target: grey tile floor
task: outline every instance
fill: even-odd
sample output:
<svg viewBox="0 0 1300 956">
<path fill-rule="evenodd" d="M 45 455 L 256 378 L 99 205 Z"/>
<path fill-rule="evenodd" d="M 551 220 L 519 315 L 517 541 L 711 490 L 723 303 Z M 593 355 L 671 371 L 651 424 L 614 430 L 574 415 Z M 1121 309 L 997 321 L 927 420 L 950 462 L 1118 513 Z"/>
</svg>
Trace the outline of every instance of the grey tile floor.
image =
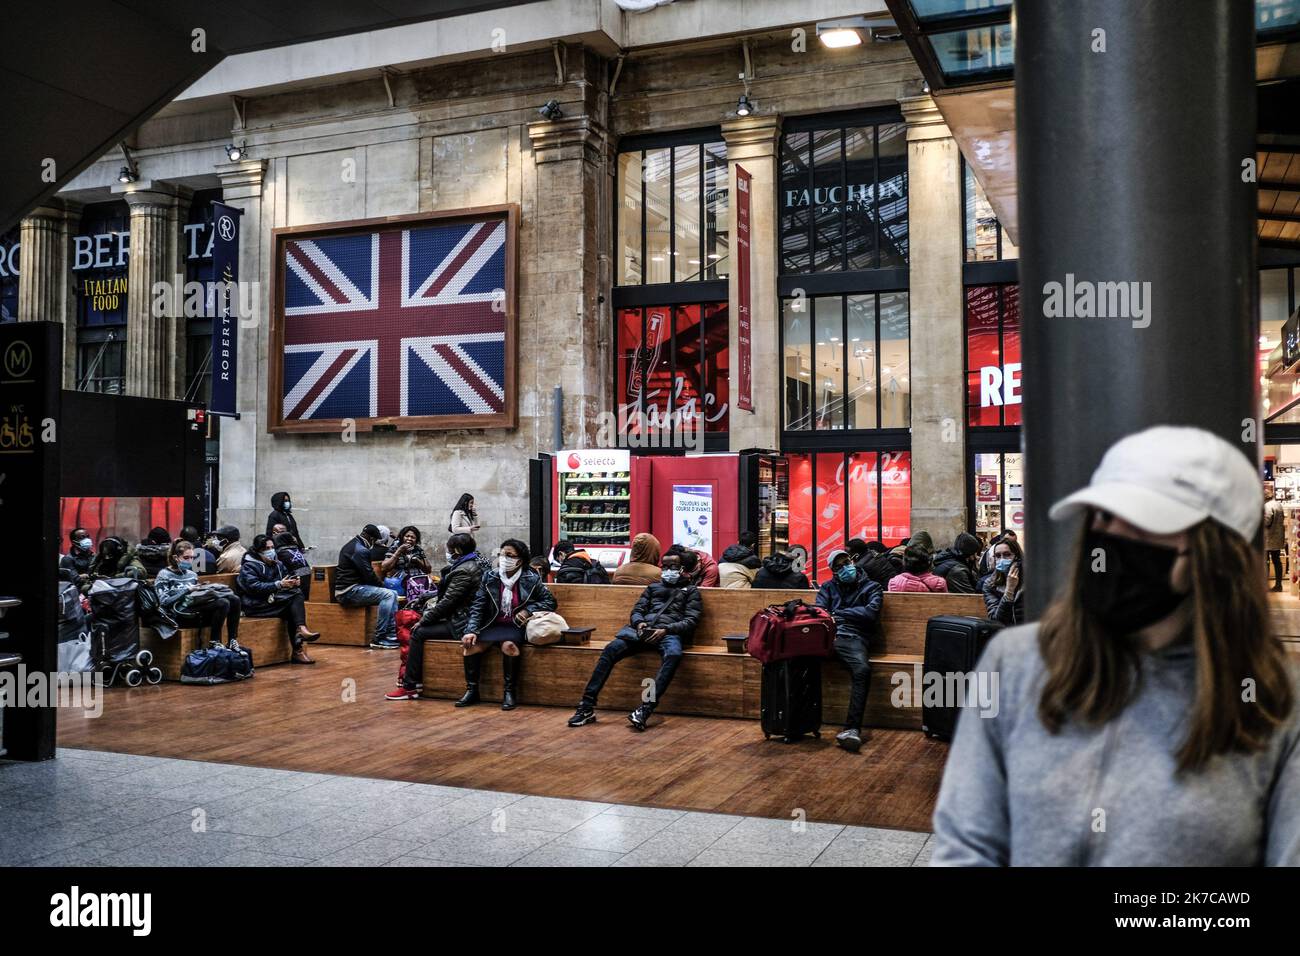
<svg viewBox="0 0 1300 956">
<path fill-rule="evenodd" d="M 0 761 L 0 866 L 890 866 L 929 865 L 930 836 L 924 833 L 691 812 L 120 754 L 64 749 L 56 761 L 34 764 Z"/>
</svg>

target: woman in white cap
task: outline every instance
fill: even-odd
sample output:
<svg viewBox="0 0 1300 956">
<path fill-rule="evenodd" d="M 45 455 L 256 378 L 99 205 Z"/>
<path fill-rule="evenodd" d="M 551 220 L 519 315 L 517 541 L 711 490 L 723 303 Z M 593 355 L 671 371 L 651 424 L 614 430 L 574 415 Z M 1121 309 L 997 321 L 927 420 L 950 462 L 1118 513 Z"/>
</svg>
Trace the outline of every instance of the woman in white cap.
<svg viewBox="0 0 1300 956">
<path fill-rule="evenodd" d="M 977 669 L 994 692 L 995 705 L 963 713 L 946 768 L 935 814 L 934 865 L 1300 865 L 1300 722 L 1296 675 L 1271 629 L 1254 537 L 1259 527 L 1262 497 L 1257 471 L 1237 447 L 1196 428 L 1160 426 L 1122 439 L 1108 450 L 1089 485 L 1053 506 L 1052 519 L 1084 514 L 1074 570 L 1039 623 L 1004 631 L 991 642 Z"/>
</svg>

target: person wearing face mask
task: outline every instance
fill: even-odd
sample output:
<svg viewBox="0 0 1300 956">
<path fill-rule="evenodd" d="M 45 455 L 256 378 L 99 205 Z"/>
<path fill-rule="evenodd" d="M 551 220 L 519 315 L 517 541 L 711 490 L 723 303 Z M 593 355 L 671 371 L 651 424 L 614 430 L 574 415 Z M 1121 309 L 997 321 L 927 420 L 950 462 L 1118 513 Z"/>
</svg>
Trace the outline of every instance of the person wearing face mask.
<svg viewBox="0 0 1300 956">
<path fill-rule="evenodd" d="M 989 643 L 973 677 L 997 676 L 997 708 L 989 715 L 971 708 L 958 721 L 934 817 L 934 865 L 1251 866 L 1300 864 L 1300 677 L 1273 629 L 1254 539 L 1260 525 L 1262 501 L 1256 466 L 1240 447 L 1198 428 L 1159 426 L 1121 439 L 1105 453 L 1088 486 L 1058 502 L 1049 512 L 1054 521 L 1083 516 L 1069 573 L 1039 623 L 1002 631 Z M 1106 808 L 1107 827 L 1095 827 L 1096 808 Z"/>
<path fill-rule="evenodd" d="M 441 570 L 436 599 L 427 602 L 418 624 L 412 629 L 405 670 L 397 686 L 385 696 L 391 701 L 417 699 L 422 686 L 424 641 L 434 639 L 461 640 L 465 634 L 471 611 L 484 574 L 490 570 L 490 564 L 479 554 L 475 540 L 470 534 L 458 533 L 447 538 L 444 554 L 446 564 Z M 460 708 L 478 702 L 482 654 L 472 654 L 463 657 L 467 690 L 456 704 Z"/>
<path fill-rule="evenodd" d="M 1004 536 L 993 549 L 993 571 L 983 580 L 982 589 L 988 619 L 1008 626 L 1022 624 L 1026 621 L 1022 574 L 1023 554 L 1016 539 L 1011 536 Z"/>
<path fill-rule="evenodd" d="M 836 737 L 837 745 L 850 752 L 857 753 L 862 745 L 861 729 L 870 677 L 869 638 L 876 629 L 883 601 L 883 589 L 854 564 L 848 551 L 838 549 L 831 552 L 828 564 L 833 578 L 822 584 L 817 593 L 816 604 L 830 613 L 836 624 L 836 636 L 832 650 L 849 672 L 851 681 L 850 698 L 844 728 Z"/>
<path fill-rule="evenodd" d="M 273 536 L 277 533 L 275 529 L 275 525 L 283 525 L 283 530 L 293 535 L 297 548 L 302 551 L 306 551 L 307 547 L 302 539 L 294 516 L 291 496 L 286 490 L 272 494 L 271 501 L 272 509 L 267 518 L 266 525 L 266 534 Z"/>
<path fill-rule="evenodd" d="M 398 649 L 400 645 L 396 638 L 396 625 L 395 618 L 398 601 L 398 592 L 383 586 L 383 582 L 376 576 L 369 555 L 382 536 L 379 528 L 372 524 L 366 524 L 359 534 L 340 549 L 334 580 L 334 595 L 337 603 L 350 607 L 379 606 L 375 632 L 370 645 L 374 649 Z"/>
<path fill-rule="evenodd" d="M 273 541 L 268 535 L 257 535 L 241 563 L 236 583 L 236 589 L 242 597 L 244 614 L 250 617 L 278 617 L 285 621 L 293 649 L 291 661 L 296 664 L 313 664 L 314 660 L 305 652 L 304 643 L 316 641 L 320 635 L 306 627 L 305 605 L 300 589 L 300 579 L 289 572 L 279 561 Z"/>
<path fill-rule="evenodd" d="M 504 691 L 501 710 L 515 709 L 521 647 L 524 643 L 525 625 L 533 613 L 556 610 L 557 603 L 553 595 L 529 565 L 531 557 L 528 546 L 518 539 L 506 539 L 499 550 L 497 567 L 483 573 L 462 638 L 465 658 L 466 694 L 457 702 L 457 706 L 468 706 L 479 701 L 478 685 L 483 652 L 493 646 L 501 646 Z"/>
<path fill-rule="evenodd" d="M 90 583 L 97 578 L 106 578 L 126 577 L 145 581 L 147 574 L 135 554 L 135 548 L 129 546 L 123 538 L 111 535 L 100 542 L 99 549 L 92 561 L 88 572 L 89 577 L 82 591 L 88 591 Z"/>
<path fill-rule="evenodd" d="M 659 651 L 661 663 L 655 678 L 653 699 L 638 706 L 626 718 L 635 731 L 644 731 L 657 705 L 663 698 L 683 657 L 682 643 L 691 638 L 702 616 L 702 603 L 697 586 L 693 582 L 699 559 L 697 552 L 689 549 L 674 554 L 671 550 L 662 557 L 661 581 L 648 585 L 632 609 L 629 625 L 621 629 L 602 651 L 576 710 L 568 722 L 568 727 L 578 727 L 594 722 L 598 696 L 616 663 L 626 657 L 648 649 Z"/>
<path fill-rule="evenodd" d="M 220 643 L 224 624 L 227 646 L 236 645 L 240 617 L 242 612 L 242 603 L 237 594 L 217 598 L 198 607 L 190 607 L 189 594 L 199 584 L 195 568 L 195 549 L 191 542 L 178 538 L 168 549 L 167 566 L 158 572 L 154 585 L 161 606 L 169 610 L 180 627 L 189 628 L 208 626 L 210 643 Z"/>
<path fill-rule="evenodd" d="M 61 579 L 81 586 L 89 581 L 91 564 L 94 557 L 94 542 L 85 528 L 74 528 L 70 533 L 70 548 L 69 553 L 60 557 L 59 566 Z"/>
<path fill-rule="evenodd" d="M 240 529 L 234 526 L 224 525 L 215 530 L 208 546 L 217 552 L 216 572 L 224 574 L 238 573 L 247 549 L 240 541 Z"/>
</svg>

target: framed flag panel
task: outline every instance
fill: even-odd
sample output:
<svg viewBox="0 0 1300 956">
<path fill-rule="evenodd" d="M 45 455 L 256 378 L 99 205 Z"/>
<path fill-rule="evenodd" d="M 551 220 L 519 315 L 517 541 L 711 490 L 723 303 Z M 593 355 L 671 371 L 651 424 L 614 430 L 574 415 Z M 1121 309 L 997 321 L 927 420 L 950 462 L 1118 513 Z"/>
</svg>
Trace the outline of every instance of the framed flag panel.
<svg viewBox="0 0 1300 956">
<path fill-rule="evenodd" d="M 273 230 L 275 278 L 271 316 L 268 430 L 273 433 L 338 431 L 351 419 L 357 429 L 432 430 L 458 428 L 513 428 L 517 422 L 516 361 L 517 333 L 516 281 L 518 206 L 513 204 Z"/>
</svg>

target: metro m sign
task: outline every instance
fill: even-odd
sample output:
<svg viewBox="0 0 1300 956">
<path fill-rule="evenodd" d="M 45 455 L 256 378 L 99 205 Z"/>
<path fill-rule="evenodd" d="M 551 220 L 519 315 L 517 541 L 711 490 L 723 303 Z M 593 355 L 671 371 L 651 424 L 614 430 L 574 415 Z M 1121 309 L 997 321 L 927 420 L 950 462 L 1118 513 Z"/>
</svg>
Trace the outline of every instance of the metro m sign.
<svg viewBox="0 0 1300 956">
<path fill-rule="evenodd" d="M 1016 405 L 1021 403 L 1020 385 L 1021 363 L 1009 363 L 1004 366 L 985 366 L 980 368 L 980 407 L 987 407 L 1009 405 Z"/>
</svg>

